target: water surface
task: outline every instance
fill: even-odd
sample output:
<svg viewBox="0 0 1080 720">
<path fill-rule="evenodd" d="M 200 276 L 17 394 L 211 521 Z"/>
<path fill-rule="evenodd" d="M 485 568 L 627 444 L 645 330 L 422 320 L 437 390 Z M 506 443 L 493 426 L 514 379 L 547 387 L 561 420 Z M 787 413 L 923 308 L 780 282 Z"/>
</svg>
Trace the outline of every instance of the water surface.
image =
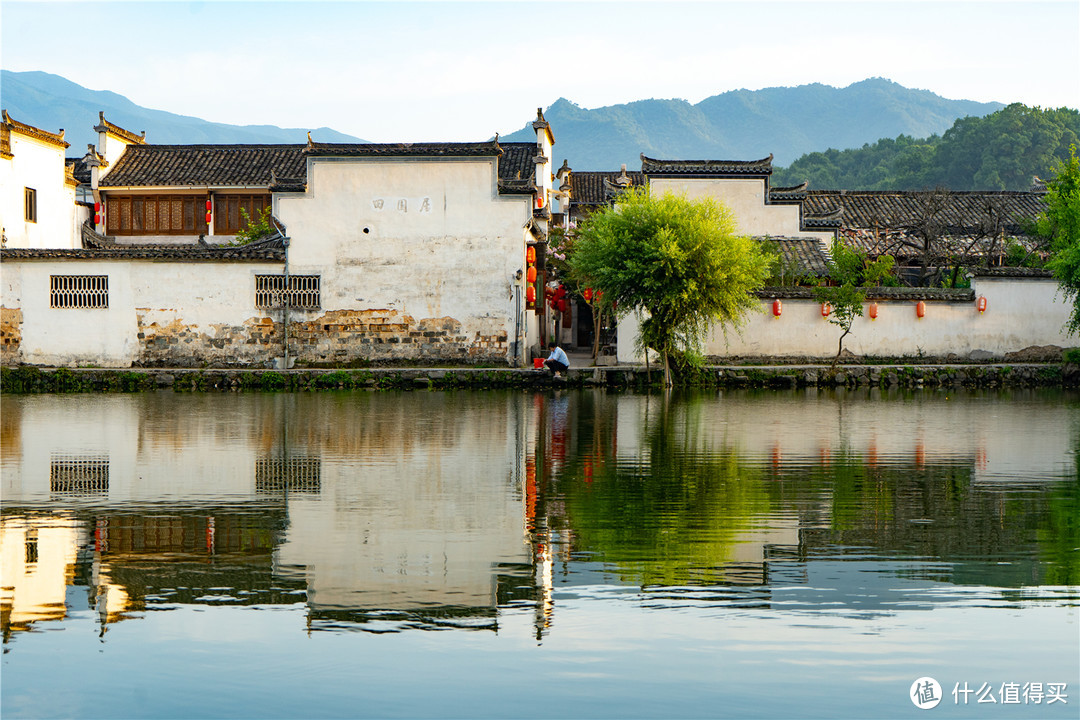
<svg viewBox="0 0 1080 720">
<path fill-rule="evenodd" d="M 1080 397 L 1063 392 L 736 392 L 649 396 L 594 391 L 537 394 L 464 392 L 178 395 L 4 396 L 0 424 L 3 659 L 2 708 L 4 717 L 908 717 L 931 713 L 956 717 L 1076 717 L 1080 703 L 1080 480 Z M 941 704 L 927 712 L 911 702 L 911 685 L 924 676 L 941 684 Z"/>
</svg>

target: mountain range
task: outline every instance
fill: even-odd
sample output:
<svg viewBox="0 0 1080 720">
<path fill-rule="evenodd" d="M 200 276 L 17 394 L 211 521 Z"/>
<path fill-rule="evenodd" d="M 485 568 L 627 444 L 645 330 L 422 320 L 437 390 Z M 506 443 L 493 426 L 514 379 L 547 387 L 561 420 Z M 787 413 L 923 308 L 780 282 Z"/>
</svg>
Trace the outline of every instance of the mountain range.
<svg viewBox="0 0 1080 720">
<path fill-rule="evenodd" d="M 574 170 L 617 170 L 623 162 L 630 169 L 640 168 L 640 154 L 663 159 L 757 159 L 773 154 L 776 165 L 788 165 L 802 155 L 831 148 L 846 149 L 901 135 L 923 138 L 946 131 L 959 117 L 984 116 L 1005 107 L 1000 103 L 945 99 L 929 91 L 910 89 L 883 78 L 872 78 L 841 88 L 818 84 L 725 92 L 693 104 L 683 100 L 651 99 L 587 110 L 562 97 L 544 112 L 556 138 L 556 164 L 566 157 Z M 532 130 L 528 127 L 506 136 L 505 140 L 527 140 Z"/>
<path fill-rule="evenodd" d="M 57 75 L 38 71 L 20 72 L 0 70 L 0 102 L 14 119 L 53 132 L 65 128 L 65 140 L 71 144 L 67 154 L 74 156 L 83 154 L 88 143 L 96 143 L 97 137 L 92 128 L 97 124 L 99 110 L 110 122 L 137 133 L 145 130 L 149 142 L 157 144 L 237 143 L 266 144 L 306 142 L 308 129 L 285 128 L 269 125 L 234 125 L 212 122 L 189 116 L 145 108 L 114 92 L 91 90 Z M 313 139 L 324 142 L 364 142 L 358 138 L 324 127 L 311 130 Z"/>
<path fill-rule="evenodd" d="M 818 84 L 725 92 L 694 104 L 678 99 L 650 99 L 592 109 L 583 108 L 562 97 L 544 111 L 556 137 L 555 165 L 567 158 L 574 170 L 617 170 L 623 162 L 632 170 L 640 167 L 639 154 L 666 159 L 756 159 L 773 154 L 775 165 L 785 166 L 805 154 L 831 148 L 846 149 L 901 135 L 922 138 L 945 132 L 959 117 L 987 115 L 1003 108 L 1004 104 L 945 99 L 929 91 L 910 89 L 883 78 L 872 78 L 841 88 Z M 97 139 L 92 130 L 100 110 L 112 122 L 137 133 L 145 129 L 152 143 L 298 143 L 306 141 L 307 129 L 257 125 L 237 126 L 142 107 L 115 92 L 90 90 L 59 76 L 43 72 L 15 72 L 0 70 L 0 102 L 15 119 L 52 131 L 64 127 L 72 156 Z M 314 139 L 325 142 L 364 142 L 358 138 L 324 127 L 311 130 Z M 532 141 L 536 136 L 530 124 L 501 138 L 508 141 Z"/>
</svg>

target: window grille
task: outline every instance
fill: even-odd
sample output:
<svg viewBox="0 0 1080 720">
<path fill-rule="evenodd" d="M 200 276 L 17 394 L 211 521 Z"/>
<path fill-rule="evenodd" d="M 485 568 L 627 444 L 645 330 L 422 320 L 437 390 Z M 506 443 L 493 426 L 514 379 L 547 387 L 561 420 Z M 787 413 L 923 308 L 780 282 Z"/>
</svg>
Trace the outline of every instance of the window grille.
<svg viewBox="0 0 1080 720">
<path fill-rule="evenodd" d="M 257 493 L 279 493 L 285 491 L 296 493 L 319 494 L 321 490 L 321 463 L 319 457 L 299 456 L 287 458 L 273 458 L 265 457 L 257 460 L 255 474 L 255 488 Z"/>
<path fill-rule="evenodd" d="M 28 222 L 37 222 L 37 216 L 36 189 L 26 187 L 24 190 L 25 212 L 25 220 Z"/>
<path fill-rule="evenodd" d="M 50 468 L 50 492 L 55 494 L 72 495 L 93 495 L 109 492 L 109 460 L 100 458 L 90 459 L 63 457 L 52 457 Z"/>
<path fill-rule="evenodd" d="M 286 299 L 290 307 L 302 309 L 317 309 L 321 306 L 320 283 L 320 275 L 289 275 L 289 281 L 288 292 L 285 291 L 285 275 L 256 275 L 255 304 L 257 308 L 273 308 L 282 307 Z"/>
<path fill-rule="evenodd" d="M 70 309 L 108 309 L 108 276 L 52 275 L 50 279 L 50 304 L 51 308 Z"/>
</svg>

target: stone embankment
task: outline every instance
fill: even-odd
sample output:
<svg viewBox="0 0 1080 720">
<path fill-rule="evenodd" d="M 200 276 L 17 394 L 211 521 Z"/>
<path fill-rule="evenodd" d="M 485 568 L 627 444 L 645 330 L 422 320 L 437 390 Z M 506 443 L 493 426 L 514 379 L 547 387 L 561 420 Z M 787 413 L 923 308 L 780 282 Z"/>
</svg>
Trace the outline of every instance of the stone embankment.
<svg viewBox="0 0 1080 720">
<path fill-rule="evenodd" d="M 306 391 L 352 389 L 383 389 L 414 390 L 468 388 L 475 389 L 535 389 L 557 387 L 601 387 L 643 389 L 659 385 L 662 373 L 636 365 L 571 369 L 566 377 L 554 377 L 543 371 L 509 368 L 456 368 L 452 369 L 382 368 L 347 370 L 298 369 L 283 371 L 256 369 L 151 369 L 41 368 L 26 366 L 0 369 L 0 393 L 72 392 L 130 392 L 169 389 L 180 392 L 221 391 Z M 683 383 L 693 387 L 790 389 L 808 387 L 834 387 L 927 388 L 1080 387 L 1080 364 L 984 364 L 980 365 L 843 365 L 834 374 L 827 365 L 729 366 L 703 368 Z"/>
</svg>

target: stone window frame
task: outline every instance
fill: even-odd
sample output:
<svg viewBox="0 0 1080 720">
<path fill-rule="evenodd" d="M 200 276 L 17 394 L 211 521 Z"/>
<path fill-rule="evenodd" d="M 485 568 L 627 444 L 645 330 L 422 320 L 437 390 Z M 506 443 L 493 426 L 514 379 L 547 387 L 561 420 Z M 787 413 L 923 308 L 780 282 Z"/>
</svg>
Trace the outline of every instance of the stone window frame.
<svg viewBox="0 0 1080 720">
<path fill-rule="evenodd" d="M 289 308 L 317 310 L 321 308 L 321 275 L 290 275 L 288 292 L 285 291 L 285 275 L 255 275 L 255 284 L 254 303 L 256 308 L 263 309 L 281 308 L 287 298 Z"/>
<path fill-rule="evenodd" d="M 50 309 L 108 309 L 109 305 L 108 275 L 50 275 Z"/>
</svg>

